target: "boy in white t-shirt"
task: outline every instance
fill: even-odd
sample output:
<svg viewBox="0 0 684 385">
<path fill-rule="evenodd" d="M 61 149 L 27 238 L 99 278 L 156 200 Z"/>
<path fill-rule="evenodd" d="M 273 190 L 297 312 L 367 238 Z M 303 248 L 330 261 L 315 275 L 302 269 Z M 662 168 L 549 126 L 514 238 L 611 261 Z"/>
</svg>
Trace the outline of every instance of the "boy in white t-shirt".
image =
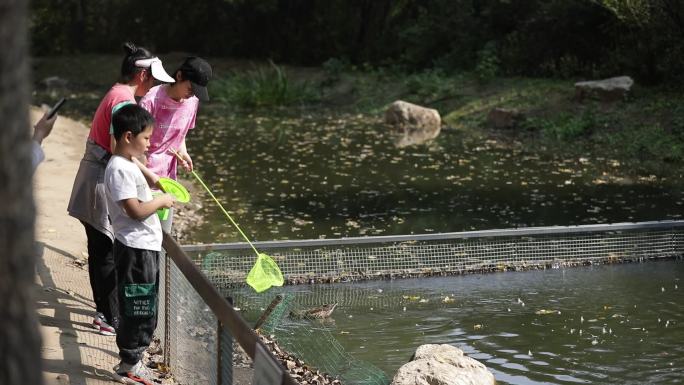
<svg viewBox="0 0 684 385">
<path fill-rule="evenodd" d="M 149 147 L 155 119 L 145 110 L 133 103 L 120 108 L 112 117 L 113 134 L 116 140 L 116 146 L 106 168 L 104 180 L 109 214 L 115 237 L 113 251 L 116 268 L 120 319 L 116 340 L 121 361 L 114 369 L 113 379 L 126 384 L 153 384 L 152 372 L 142 363 L 142 355 L 150 343 L 157 324 L 157 301 L 159 266 L 159 258 L 162 242 L 162 231 L 160 222 L 156 213 L 158 209 L 172 207 L 175 199 L 170 195 L 164 194 L 153 198 L 147 180 L 138 166 L 134 163 L 134 159 L 143 156 Z"/>
</svg>

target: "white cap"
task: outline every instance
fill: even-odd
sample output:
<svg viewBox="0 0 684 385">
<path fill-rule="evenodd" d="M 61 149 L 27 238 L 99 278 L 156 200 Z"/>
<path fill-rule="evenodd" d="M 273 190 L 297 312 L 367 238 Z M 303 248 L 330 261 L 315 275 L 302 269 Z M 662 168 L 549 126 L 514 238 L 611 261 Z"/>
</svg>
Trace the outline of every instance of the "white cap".
<svg viewBox="0 0 684 385">
<path fill-rule="evenodd" d="M 141 59 L 136 61 L 135 64 L 137 67 L 146 68 L 151 68 L 151 72 L 153 77 L 158 80 L 163 82 L 170 83 L 174 83 L 175 79 L 168 74 L 163 67 L 162 62 L 158 57 L 154 57 L 149 59 Z"/>
</svg>

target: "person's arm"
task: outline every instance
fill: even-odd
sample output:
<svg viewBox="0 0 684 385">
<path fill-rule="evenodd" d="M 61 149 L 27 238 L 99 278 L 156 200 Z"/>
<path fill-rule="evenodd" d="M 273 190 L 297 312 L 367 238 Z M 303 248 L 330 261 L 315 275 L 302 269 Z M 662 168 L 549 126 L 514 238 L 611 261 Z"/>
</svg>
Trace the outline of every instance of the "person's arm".
<svg viewBox="0 0 684 385">
<path fill-rule="evenodd" d="M 184 138 L 178 150 L 180 157 L 181 166 L 187 171 L 189 172 L 193 171 L 193 163 L 191 158 L 187 151 L 186 143 Z"/>
<path fill-rule="evenodd" d="M 125 199 L 120 201 L 124 210 L 129 217 L 141 221 L 153 214 L 158 210 L 162 208 L 168 208 L 173 207 L 174 199 L 170 194 L 163 194 L 156 197 L 150 201 L 144 202 L 139 201 L 137 198 L 133 198 Z"/>
<path fill-rule="evenodd" d="M 54 124 L 57 119 L 57 113 L 52 118 L 48 119 L 47 116 L 48 112 L 45 112 L 42 118 L 38 121 L 34 127 L 33 140 L 40 145 L 45 138 L 50 134 L 53 128 Z"/>
<path fill-rule="evenodd" d="M 38 166 L 45 158 L 45 154 L 41 147 L 42 142 L 46 137 L 50 135 L 57 117 L 57 113 L 51 119 L 47 119 L 48 111 L 43 116 L 36 124 L 34 128 L 31 158 L 32 162 L 32 169 L 34 173 Z"/>
<path fill-rule="evenodd" d="M 134 157 L 132 162 L 140 169 L 144 176 L 149 186 L 154 187 L 158 189 L 163 190 L 159 183 L 160 177 L 156 174 L 150 170 L 138 159 Z"/>
</svg>

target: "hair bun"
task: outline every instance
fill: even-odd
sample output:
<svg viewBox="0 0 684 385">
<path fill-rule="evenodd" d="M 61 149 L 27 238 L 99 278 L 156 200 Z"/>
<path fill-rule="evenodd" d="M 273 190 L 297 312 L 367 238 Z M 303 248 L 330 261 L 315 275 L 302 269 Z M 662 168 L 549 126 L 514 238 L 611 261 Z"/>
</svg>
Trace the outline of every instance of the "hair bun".
<svg viewBox="0 0 684 385">
<path fill-rule="evenodd" d="M 137 51 L 139 49 L 131 42 L 125 42 L 123 45 L 123 47 L 127 55 L 130 55 Z"/>
</svg>

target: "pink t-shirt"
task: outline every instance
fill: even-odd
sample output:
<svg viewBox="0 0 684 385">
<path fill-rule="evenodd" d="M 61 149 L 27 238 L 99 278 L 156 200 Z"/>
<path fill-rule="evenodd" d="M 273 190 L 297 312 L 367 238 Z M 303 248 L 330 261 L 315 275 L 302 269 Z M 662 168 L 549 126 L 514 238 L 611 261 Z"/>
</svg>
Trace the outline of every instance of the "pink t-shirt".
<svg viewBox="0 0 684 385">
<path fill-rule="evenodd" d="M 176 179 L 177 173 L 177 161 L 174 155 L 167 151 L 171 149 L 177 150 L 182 143 L 190 129 L 194 128 L 199 104 L 199 99 L 195 96 L 177 101 L 168 96 L 166 92 L 167 85 L 161 85 L 152 88 L 140 101 L 139 105 L 149 111 L 155 119 L 155 128 L 152 135 L 148 152 L 148 158 L 147 167 L 159 176 Z"/>
<path fill-rule="evenodd" d="M 88 137 L 96 143 L 111 153 L 110 142 L 110 130 L 112 115 L 112 111 L 114 107 L 123 102 L 130 103 L 135 103 L 135 96 L 129 85 L 117 83 L 109 90 L 100 103 L 96 111 L 91 125 L 91 129 Z"/>
</svg>

